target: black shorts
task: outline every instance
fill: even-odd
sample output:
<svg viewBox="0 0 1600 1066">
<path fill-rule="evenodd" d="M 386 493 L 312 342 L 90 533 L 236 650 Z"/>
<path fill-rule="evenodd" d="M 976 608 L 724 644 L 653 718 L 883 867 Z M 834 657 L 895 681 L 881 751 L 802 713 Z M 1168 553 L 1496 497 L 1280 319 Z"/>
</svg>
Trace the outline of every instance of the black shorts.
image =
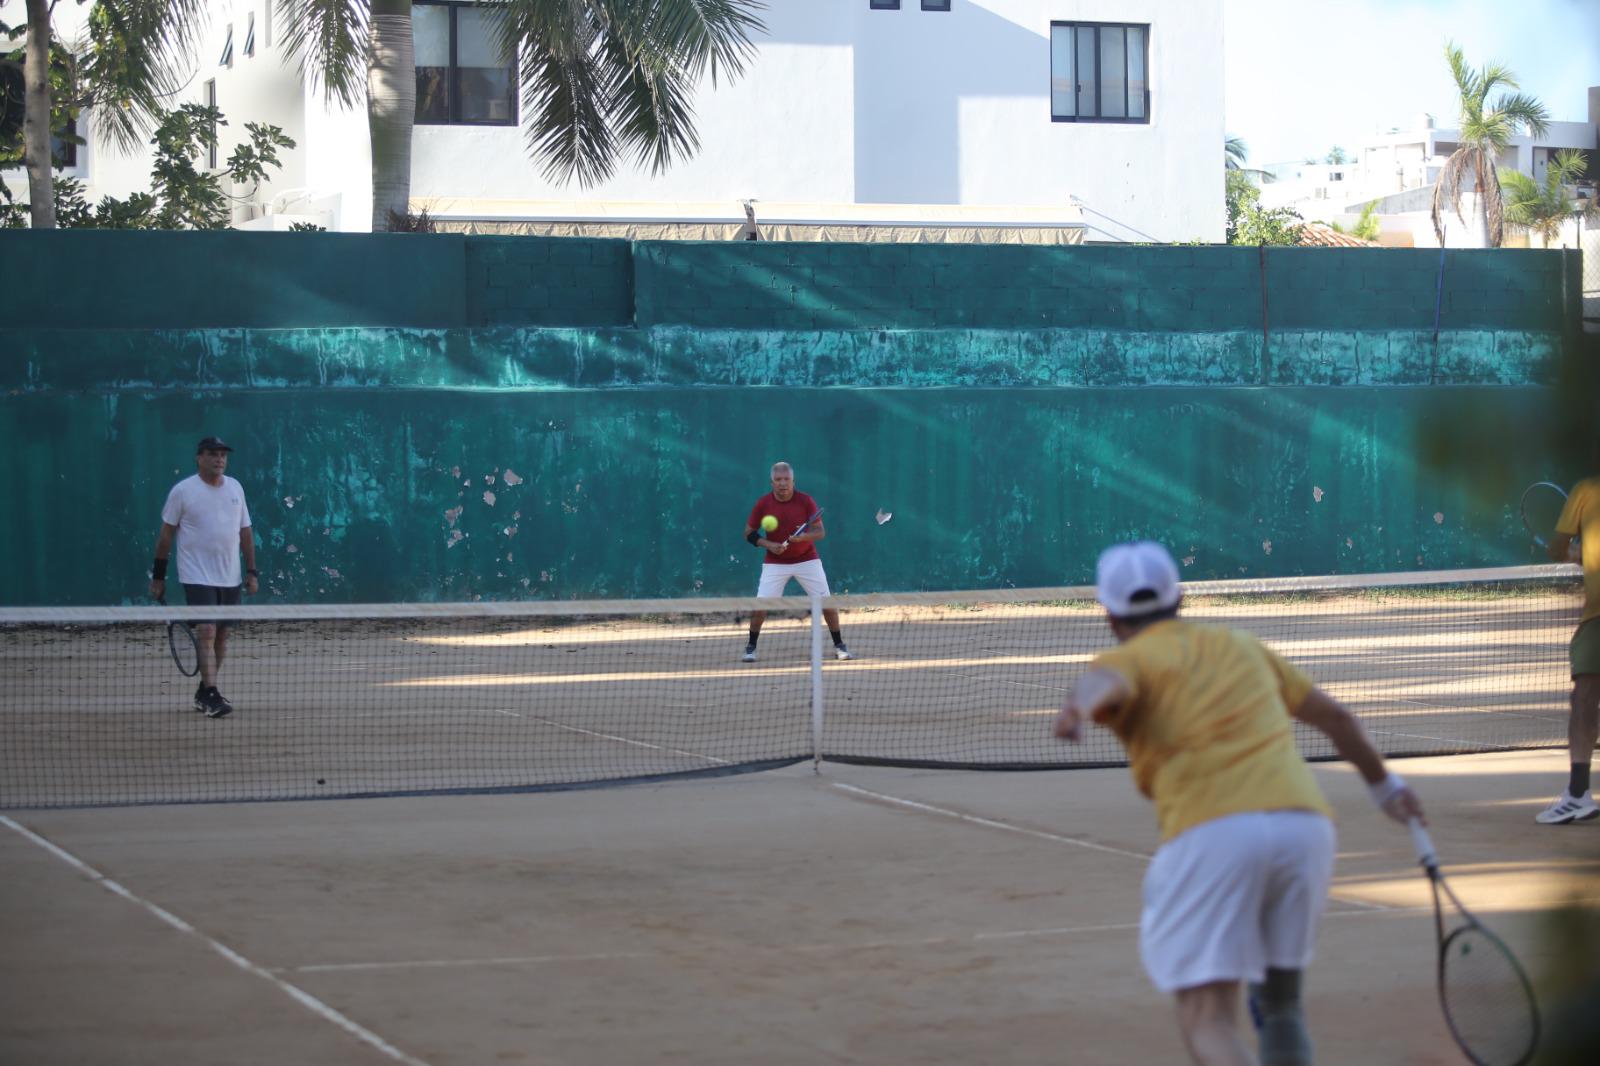
<svg viewBox="0 0 1600 1066">
<path fill-rule="evenodd" d="M 223 587 L 183 583 L 186 603 L 191 606 L 236 606 L 241 603 L 242 591 L 240 586 Z M 223 629 L 235 623 L 205 620 L 196 624 L 215 624 Z"/>
</svg>

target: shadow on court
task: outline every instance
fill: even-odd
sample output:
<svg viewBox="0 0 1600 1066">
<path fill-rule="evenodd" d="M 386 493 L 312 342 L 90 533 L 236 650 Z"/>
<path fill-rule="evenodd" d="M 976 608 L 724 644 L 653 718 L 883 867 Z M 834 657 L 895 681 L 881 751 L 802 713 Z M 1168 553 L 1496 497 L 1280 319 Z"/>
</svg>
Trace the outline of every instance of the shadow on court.
<svg viewBox="0 0 1600 1066">
<path fill-rule="evenodd" d="M 1153 815 L 1121 770 L 1002 774 L 829 766 L 821 778 L 803 765 L 767 774 L 575 793 L 17 812 L 0 829 L 0 1003 L 0 1061 L 24 1063 L 545 1063 L 1103 1063 L 1183 1061 L 1169 1006 L 1146 983 L 1136 958 L 1140 881 L 1156 839 Z M 1340 865 L 1307 997 L 1320 1062 L 1459 1064 L 1434 1000 L 1432 910 L 1403 832 L 1377 815 L 1351 771 L 1326 764 L 1315 769 L 1340 814 Z M 1549 960 L 1535 932 L 1540 915 L 1573 896 L 1600 904 L 1600 824 L 1541 830 L 1531 818 L 1563 778 L 1564 754 L 1544 751 L 1404 761 L 1400 766 L 1430 806 L 1441 855 L 1457 889 L 1540 974 Z"/>
</svg>

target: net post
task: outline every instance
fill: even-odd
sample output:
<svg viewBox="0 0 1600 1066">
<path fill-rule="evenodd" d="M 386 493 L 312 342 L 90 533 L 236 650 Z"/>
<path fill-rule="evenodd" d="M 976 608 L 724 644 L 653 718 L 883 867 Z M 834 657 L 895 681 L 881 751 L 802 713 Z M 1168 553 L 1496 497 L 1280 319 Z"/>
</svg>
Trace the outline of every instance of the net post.
<svg viewBox="0 0 1600 1066">
<path fill-rule="evenodd" d="M 811 726 L 814 773 L 820 776 L 823 721 L 822 660 L 822 613 L 821 598 L 811 595 L 810 602 L 811 650 L 810 655 L 811 679 Z"/>
</svg>

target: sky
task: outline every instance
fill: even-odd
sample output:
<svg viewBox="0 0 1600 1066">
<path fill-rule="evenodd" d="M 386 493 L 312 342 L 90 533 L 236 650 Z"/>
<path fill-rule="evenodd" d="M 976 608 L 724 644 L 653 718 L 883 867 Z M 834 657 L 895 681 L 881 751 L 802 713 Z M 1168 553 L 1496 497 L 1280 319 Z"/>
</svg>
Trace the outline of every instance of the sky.
<svg viewBox="0 0 1600 1066">
<path fill-rule="evenodd" d="M 1498 61 L 1514 71 L 1522 90 L 1540 98 L 1554 121 L 1587 121 L 1587 88 L 1600 85 L 1600 0 L 1223 0 L 1225 26 L 1226 130 L 1246 142 L 1250 167 L 1322 157 L 1336 144 L 1351 152 L 1370 135 L 1394 127 L 1409 128 L 1418 113 L 1431 113 L 1438 127 L 1456 127 L 1455 90 L 1443 54 L 1446 40 L 1455 40 L 1474 69 Z"/>
</svg>

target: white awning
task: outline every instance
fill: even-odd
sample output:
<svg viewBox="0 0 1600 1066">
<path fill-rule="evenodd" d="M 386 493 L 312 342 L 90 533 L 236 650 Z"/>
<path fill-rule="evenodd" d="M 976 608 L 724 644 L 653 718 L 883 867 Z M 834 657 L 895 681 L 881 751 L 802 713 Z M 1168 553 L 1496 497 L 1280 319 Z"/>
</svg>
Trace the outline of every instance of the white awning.
<svg viewBox="0 0 1600 1066">
<path fill-rule="evenodd" d="M 982 205 L 770 203 L 752 203 L 761 240 L 905 243 L 1082 244 L 1087 227 L 1077 206 L 1068 203 L 1052 206 L 986 206 Z M 413 211 L 427 210 L 441 232 L 696 240 L 746 240 L 749 231 L 742 202 L 495 201 L 435 198 L 412 200 Z"/>
</svg>

